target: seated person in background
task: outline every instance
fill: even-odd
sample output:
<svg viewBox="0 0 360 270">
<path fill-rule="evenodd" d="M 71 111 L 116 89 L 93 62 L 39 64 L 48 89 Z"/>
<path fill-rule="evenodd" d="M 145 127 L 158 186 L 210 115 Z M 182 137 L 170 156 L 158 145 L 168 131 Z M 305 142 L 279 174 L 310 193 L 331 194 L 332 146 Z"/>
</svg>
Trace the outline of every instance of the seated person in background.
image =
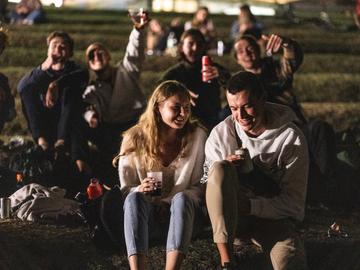
<svg viewBox="0 0 360 270">
<path fill-rule="evenodd" d="M 296 229 L 295 224 L 304 218 L 309 160 L 306 140 L 302 132 L 293 122 L 297 118 L 289 107 L 266 102 L 266 94 L 260 81 L 256 75 L 250 72 L 238 72 L 228 81 L 226 96 L 232 115 L 227 118 L 213 129 L 206 143 L 205 150 L 205 180 L 207 176 L 206 201 L 213 230 L 213 237 L 220 255 L 222 269 L 235 269 L 232 253 L 234 238 L 239 238 L 240 245 L 247 242 L 251 239 L 260 245 L 271 261 L 275 270 L 290 269 L 306 269 L 306 260 L 302 241 Z M 242 153 L 234 152 L 238 149 L 242 149 Z"/>
<path fill-rule="evenodd" d="M 324 194 L 325 189 L 330 188 L 334 185 L 334 179 L 336 159 L 335 136 L 333 128 L 327 123 L 318 119 L 312 120 L 306 119 L 302 108 L 293 91 L 293 76 L 300 66 L 303 59 L 303 54 L 301 48 L 297 42 L 287 38 L 273 34 L 268 37 L 263 36 L 266 42 L 267 57 L 260 57 L 260 48 L 255 39 L 251 36 L 244 36 L 237 39 L 234 45 L 235 57 L 242 70 L 248 71 L 257 75 L 264 86 L 267 96 L 267 101 L 282 104 L 288 106 L 294 111 L 298 118 L 298 123 L 307 138 L 310 153 L 311 163 L 310 162 L 309 194 L 308 199 L 313 200 L 327 200 L 316 194 L 315 190 L 324 190 L 320 193 Z M 282 49 L 283 54 L 280 60 L 275 60 L 271 55 L 277 53 Z M 226 114 L 229 115 L 230 111 Z"/>
<path fill-rule="evenodd" d="M 191 29 L 198 29 L 203 35 L 208 46 L 208 48 L 212 48 L 216 47 L 215 40 L 216 42 L 216 33 L 215 28 L 213 22 L 209 17 L 209 11 L 207 7 L 203 6 L 202 6 L 197 9 L 197 10 L 194 15 L 192 20 L 190 21 L 185 22 L 184 29 L 185 31 Z"/>
<path fill-rule="evenodd" d="M 44 20 L 45 15 L 43 9 L 42 5 L 40 0 L 22 0 L 16 5 L 15 10 L 10 13 L 10 23 L 22 24 L 33 25 L 34 23 L 38 23 Z"/>
<path fill-rule="evenodd" d="M 233 23 L 231 28 L 230 35 L 230 39 L 232 42 L 232 44 L 240 37 L 244 35 L 250 35 L 254 37 L 257 41 L 261 49 L 261 55 L 265 54 L 265 49 L 266 41 L 262 37 L 263 25 L 257 21 L 256 17 L 252 13 L 249 6 L 245 4 L 245 5 L 240 6 L 240 12 L 238 16 L 238 20 Z"/>
<path fill-rule="evenodd" d="M 87 136 L 97 147 L 102 156 L 101 160 L 111 167 L 111 161 L 116 153 L 121 141 L 121 133 L 135 124 L 146 106 L 146 99 L 140 88 L 139 82 L 142 66 L 145 58 L 144 53 L 145 42 L 144 38 L 145 34 L 143 29 L 148 23 L 150 19 L 147 13 L 144 13 L 143 20 L 137 22 L 137 18 L 132 18 L 134 27 L 130 34 L 128 43 L 124 57 L 120 63 L 116 66 L 110 65 L 110 53 L 106 47 L 99 43 L 94 43 L 89 46 L 86 51 L 86 58 L 89 68 L 95 75 L 95 80 L 90 83 L 83 96 L 85 103 L 89 104 L 85 112 L 84 117 L 89 127 L 86 132 Z"/>
<path fill-rule="evenodd" d="M 14 97 L 12 96 L 9 84 L 8 79 L 4 74 L 0 73 L 0 132 L 1 132 L 5 123 L 6 122 L 11 121 L 16 115 Z M 1 55 L 5 48 L 8 42 L 8 38 L 6 32 L 4 28 L 0 27 L 0 55 Z"/>
<path fill-rule="evenodd" d="M 166 49 L 165 54 L 175 57 L 178 55 L 178 44 L 180 40 L 181 36 L 184 31 L 184 26 L 182 22 L 180 17 L 176 17 L 171 20 L 170 25 L 167 30 L 166 43 Z"/>
<path fill-rule="evenodd" d="M 247 34 L 254 36 L 257 40 L 261 39 L 262 32 L 263 28 L 262 24 L 258 22 L 256 18 L 251 11 L 249 5 L 244 5 L 240 6 L 240 11 L 237 20 L 233 22 L 230 33 L 230 38 L 233 42 L 234 41 L 238 38 L 246 33 Z"/>
<path fill-rule="evenodd" d="M 172 32 L 173 32 L 177 41 L 179 41 L 183 32 L 184 32 L 184 23 L 183 25 L 181 17 L 176 17 L 171 20 L 169 28 L 169 33 Z"/>
<path fill-rule="evenodd" d="M 215 126 L 219 121 L 219 112 L 221 111 L 220 92 L 221 88 L 226 82 L 230 75 L 228 71 L 217 63 L 212 63 L 203 70 L 202 69 L 202 56 L 206 55 L 206 42 L 201 32 L 196 29 L 191 29 L 184 32 L 180 40 L 178 47 L 182 60 L 174 66 L 169 68 L 162 76 L 161 80 L 176 80 L 184 84 L 189 89 L 192 96 L 193 114 L 204 125 L 209 129 Z M 203 76 L 207 78 L 206 81 L 202 81 Z"/>
<path fill-rule="evenodd" d="M 149 23 L 149 28 L 147 34 L 147 36 L 146 51 L 148 55 L 162 55 L 163 53 L 166 49 L 166 45 L 167 31 L 163 27 L 158 20 L 154 19 L 152 19 Z"/>
<path fill-rule="evenodd" d="M 78 133 L 78 124 L 81 120 L 82 100 L 82 95 L 89 79 L 88 71 L 69 59 L 73 56 L 74 41 L 66 32 L 56 31 L 50 34 L 47 38 L 47 44 L 48 48 L 46 60 L 40 65 L 24 76 L 20 81 L 18 85 L 18 89 L 23 107 L 23 111 L 27 120 L 30 131 L 36 143 L 45 150 L 55 147 L 55 150 L 60 150 L 69 145 L 71 149 L 71 158 L 75 161 L 80 172 L 89 172 L 90 169 L 85 161 L 86 155 L 85 151 L 86 143 L 82 140 Z"/>
<path fill-rule="evenodd" d="M 124 204 L 124 224 L 126 245 L 130 269 L 146 269 L 149 240 L 158 238 L 167 234 L 166 255 L 166 269 L 180 269 L 181 263 L 187 252 L 192 236 L 198 232 L 201 227 L 202 214 L 201 207 L 204 202 L 204 191 L 201 187 L 200 180 L 202 176 L 204 157 L 204 147 L 206 139 L 206 131 L 190 118 L 191 113 L 190 96 L 185 86 L 175 81 L 165 81 L 156 88 L 149 100 L 147 108 L 136 126 L 125 132 L 124 139 L 120 150 L 118 166 L 121 189 L 126 196 Z M 162 182 L 160 191 L 155 178 L 147 174 L 149 172 L 162 172 Z M 154 192 L 161 191 L 155 196 Z"/>
<path fill-rule="evenodd" d="M 4 21 L 6 21 L 6 17 L 7 11 L 8 0 L 0 0 L 0 21 L 6 22 Z"/>
</svg>

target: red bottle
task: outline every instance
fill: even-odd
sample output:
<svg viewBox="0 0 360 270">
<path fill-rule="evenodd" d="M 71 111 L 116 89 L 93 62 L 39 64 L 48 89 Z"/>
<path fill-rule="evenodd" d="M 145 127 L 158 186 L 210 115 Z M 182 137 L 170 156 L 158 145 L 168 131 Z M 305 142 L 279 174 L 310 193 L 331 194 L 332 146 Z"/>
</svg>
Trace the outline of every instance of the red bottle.
<svg viewBox="0 0 360 270">
<path fill-rule="evenodd" d="M 88 198 L 91 200 L 95 199 L 101 196 L 103 193 L 102 187 L 99 182 L 96 178 L 92 178 L 90 181 L 90 183 L 87 189 Z"/>
<path fill-rule="evenodd" d="M 204 71 L 206 68 L 206 67 L 211 65 L 211 60 L 209 56 L 205 55 L 203 56 L 202 57 L 202 71 Z M 203 72 L 202 73 L 202 80 L 203 82 L 207 82 L 209 83 L 210 81 L 204 72 Z"/>
</svg>

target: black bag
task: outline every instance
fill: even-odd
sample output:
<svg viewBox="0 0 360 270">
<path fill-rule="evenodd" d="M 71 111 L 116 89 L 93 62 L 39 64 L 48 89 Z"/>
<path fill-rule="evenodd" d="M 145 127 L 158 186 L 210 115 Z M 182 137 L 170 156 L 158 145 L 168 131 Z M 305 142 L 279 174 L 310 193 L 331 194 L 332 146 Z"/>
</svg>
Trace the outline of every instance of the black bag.
<svg viewBox="0 0 360 270">
<path fill-rule="evenodd" d="M 124 235 L 124 225 L 123 202 L 122 194 L 119 186 L 115 185 L 111 190 L 107 191 L 100 197 L 94 200 L 87 200 L 81 204 L 80 208 L 86 221 L 90 227 L 90 237 L 96 247 L 102 250 L 116 252 L 122 252 L 125 246 Z"/>
<path fill-rule="evenodd" d="M 42 184 L 46 184 L 51 177 L 53 169 L 53 162 L 42 148 L 36 145 L 28 145 L 19 151 L 14 153 L 10 158 L 9 165 L 9 169 L 14 172 L 18 172 L 22 173 L 24 179 L 27 183 L 34 182 Z"/>
</svg>

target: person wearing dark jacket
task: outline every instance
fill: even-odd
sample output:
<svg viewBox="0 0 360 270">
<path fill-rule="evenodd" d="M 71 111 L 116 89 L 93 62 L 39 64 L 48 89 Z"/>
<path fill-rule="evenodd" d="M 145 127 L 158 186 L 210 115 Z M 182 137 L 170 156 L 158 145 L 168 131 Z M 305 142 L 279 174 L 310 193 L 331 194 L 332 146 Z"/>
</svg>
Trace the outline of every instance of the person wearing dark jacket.
<svg viewBox="0 0 360 270">
<path fill-rule="evenodd" d="M 34 140 L 44 150 L 48 150 L 52 148 L 59 149 L 69 145 L 71 149 L 71 157 L 75 161 L 80 172 L 91 170 L 85 161 L 84 141 L 82 141 L 76 132 L 77 128 L 75 127 L 81 117 L 82 104 L 82 94 L 87 84 L 89 78 L 87 70 L 69 59 L 73 54 L 74 43 L 71 37 L 67 33 L 56 31 L 50 34 L 47 39 L 48 50 L 46 60 L 40 65 L 24 76 L 18 84 L 18 91 L 20 95 L 25 116 L 28 122 L 28 125 Z"/>
<path fill-rule="evenodd" d="M 209 129 L 212 129 L 219 121 L 219 114 L 221 110 L 220 90 L 230 76 L 230 74 L 225 68 L 218 64 L 213 62 L 203 70 L 202 67 L 202 56 L 206 55 L 206 42 L 204 37 L 200 31 L 196 29 L 191 29 L 183 32 L 179 45 L 179 49 L 181 57 L 181 61 L 172 67 L 169 68 L 162 76 L 161 81 L 170 80 L 176 80 L 184 84 L 189 90 L 192 97 L 192 112 L 194 117 L 198 118 L 203 125 Z M 203 75 L 208 79 L 205 83 L 202 79 Z"/>
</svg>

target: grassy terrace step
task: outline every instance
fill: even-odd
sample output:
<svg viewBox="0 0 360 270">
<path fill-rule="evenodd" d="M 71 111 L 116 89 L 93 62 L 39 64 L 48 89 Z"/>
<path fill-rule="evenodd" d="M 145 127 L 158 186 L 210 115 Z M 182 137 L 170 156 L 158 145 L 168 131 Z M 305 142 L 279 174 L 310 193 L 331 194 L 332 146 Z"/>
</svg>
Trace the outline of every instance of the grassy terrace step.
<svg viewBox="0 0 360 270">
<path fill-rule="evenodd" d="M 344 74 L 338 73 L 300 73 L 295 76 L 294 85 L 294 90 L 299 100 L 303 102 L 360 102 L 360 75 L 353 73 Z M 177 59 L 171 58 L 164 59 L 167 65 L 164 65 L 163 60 L 158 58 L 152 58 L 154 59 L 145 61 L 144 69 L 140 81 L 146 95 L 149 95 L 153 90 L 165 69 L 175 63 Z M 11 89 L 15 93 L 16 85 L 24 74 L 30 71 L 34 67 L 9 67 L 1 69 L 1 71 L 8 76 Z M 40 64 L 42 60 L 39 59 L 39 61 L 36 65 Z M 84 57 L 83 55 L 78 55 L 79 58 Z M 163 69 L 159 69 L 159 65 L 163 67 Z M 120 55 L 114 55 L 114 57 Z"/>
<path fill-rule="evenodd" d="M 306 102 L 302 103 L 305 113 L 309 118 L 318 118 L 322 119 L 326 121 L 332 125 L 336 131 L 340 131 L 354 126 L 360 126 L 360 102 L 354 103 L 310 103 Z M 25 119 L 21 111 L 21 107 L 19 98 L 17 96 L 16 100 L 17 117 L 11 122 L 6 124 L 3 131 L 1 135 L 11 136 L 15 134 L 29 135 Z"/>
<path fill-rule="evenodd" d="M 304 102 L 306 103 L 301 103 L 307 116 L 310 118 L 319 118 L 324 120 L 331 124 L 337 131 L 346 129 L 347 128 L 356 126 L 360 126 L 360 102 L 354 103 L 310 103 Z"/>
<path fill-rule="evenodd" d="M 76 227 L 72 228 L 61 226 L 43 225 L 12 220 L 8 221 L 0 221 L 0 266 L 1 270 L 44 269 L 57 269 L 68 270 L 72 269 L 97 270 L 127 269 L 127 260 L 124 254 L 112 255 L 96 250 L 89 240 L 87 227 Z M 360 231 L 358 225 L 360 221 L 360 213 L 356 211 L 349 213 L 338 211 L 320 211 L 313 210 L 307 212 L 302 232 L 305 243 L 309 265 L 310 269 L 323 270 L 354 270 L 360 268 Z M 183 264 L 183 269 L 195 270 L 215 270 L 220 259 L 209 233 L 205 238 L 194 241 L 190 247 L 186 258 Z M 150 269 L 164 269 L 165 250 L 163 244 L 150 248 L 149 257 Z M 260 269 L 258 265 L 263 262 L 253 248 L 247 247 L 239 255 L 247 257 L 243 260 L 242 269 L 246 270 L 253 269 Z M 350 238 L 327 238 L 326 234 L 328 227 L 335 221 L 341 225 L 342 230 L 349 232 Z"/>
</svg>

